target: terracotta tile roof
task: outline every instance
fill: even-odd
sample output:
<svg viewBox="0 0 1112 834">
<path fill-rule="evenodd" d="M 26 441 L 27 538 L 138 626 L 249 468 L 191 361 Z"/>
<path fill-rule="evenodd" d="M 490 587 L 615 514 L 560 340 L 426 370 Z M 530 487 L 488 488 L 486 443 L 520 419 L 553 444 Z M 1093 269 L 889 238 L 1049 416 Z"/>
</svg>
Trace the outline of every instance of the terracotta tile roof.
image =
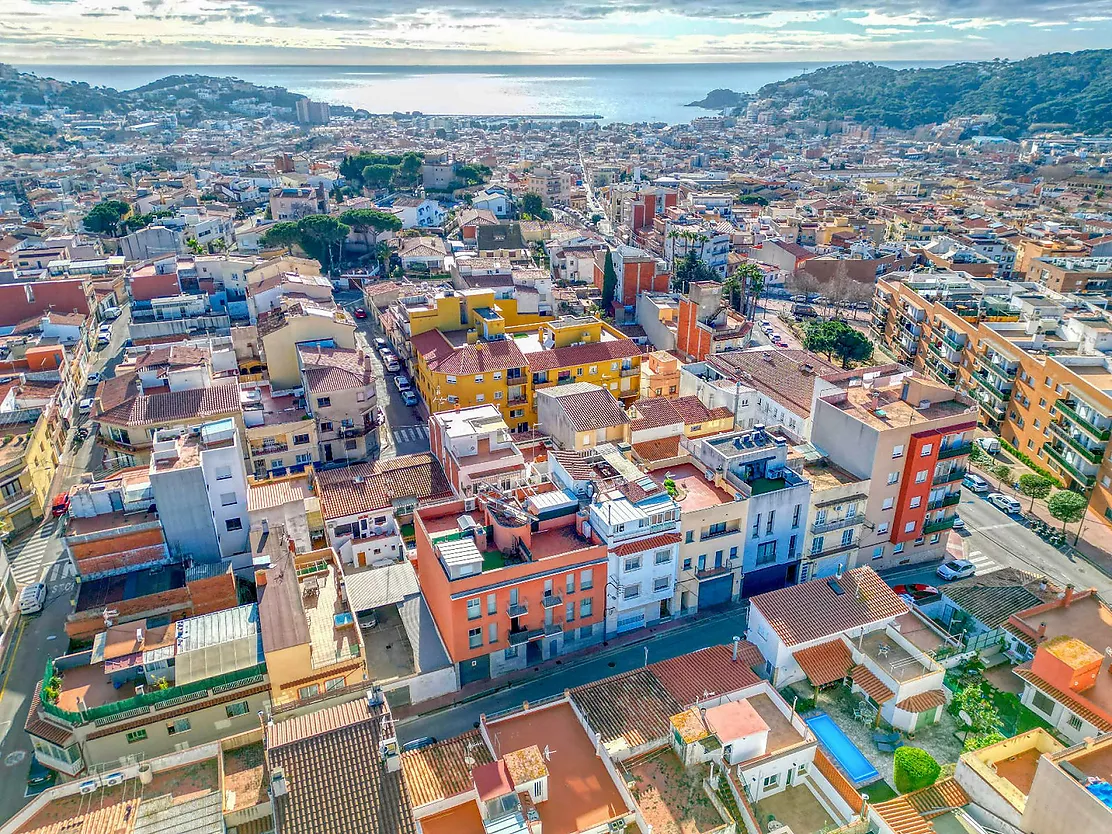
<svg viewBox="0 0 1112 834">
<path fill-rule="evenodd" d="M 846 778 L 842 773 L 827 757 L 822 751 L 821 747 L 816 746 L 814 753 L 814 764 L 819 772 L 835 790 L 838 794 L 850 807 L 854 813 L 860 813 L 864 805 L 864 801 L 859 791 Z"/>
<path fill-rule="evenodd" d="M 711 413 L 703 403 L 696 396 L 692 395 L 669 400 L 686 425 L 692 425 L 705 423 L 710 419 Z"/>
<path fill-rule="evenodd" d="M 594 478 L 596 474 L 591 464 L 593 452 L 589 451 L 583 452 L 571 450 L 551 450 L 549 454 L 551 459 L 557 460 L 571 478 L 578 481 L 590 480 Z"/>
<path fill-rule="evenodd" d="M 945 694 L 940 690 L 931 690 L 910 696 L 896 703 L 896 707 L 905 711 L 917 713 L 926 712 L 946 704 Z"/>
<path fill-rule="evenodd" d="M 607 746 L 616 745 L 618 749 L 635 748 L 668 735 L 670 717 L 682 711 L 682 707 L 650 669 L 640 669 L 572 689 L 569 694 L 585 717 L 593 732 L 599 733 Z"/>
<path fill-rule="evenodd" d="M 633 450 L 641 460 L 650 462 L 678 457 L 679 453 L 679 434 L 674 436 L 636 443 L 632 444 Z"/>
<path fill-rule="evenodd" d="M 361 351 L 341 348 L 323 348 L 303 346 L 298 349 L 298 357 L 309 391 L 315 394 L 356 389 L 365 387 L 374 383 L 374 376 L 370 358 Z"/>
<path fill-rule="evenodd" d="M 452 489 L 438 460 L 429 452 L 368 463 L 317 473 L 316 486 L 323 516 L 327 519 L 339 518 L 359 513 L 388 508 L 398 499 L 416 499 L 419 505 L 453 497 Z"/>
<path fill-rule="evenodd" d="M 880 705 L 895 697 L 895 693 L 890 690 L 879 678 L 866 667 L 860 664 L 854 666 L 850 671 L 850 675 L 854 683 L 861 687 L 869 697 Z"/>
<path fill-rule="evenodd" d="M 578 385 L 564 386 L 574 390 L 566 391 L 559 387 L 538 392 L 538 396 L 554 397 L 576 432 L 596 431 L 600 429 L 629 424 L 629 418 L 621 405 L 608 390 L 588 383 Z"/>
<path fill-rule="evenodd" d="M 104 410 L 98 414 L 98 419 L 112 424 L 131 427 L 180 422 L 231 415 L 241 412 L 239 385 L 235 382 L 219 382 L 205 388 L 176 391 L 160 391 L 148 394 L 139 393 L 138 386 L 129 386 L 128 395 L 114 407 L 109 407 L 102 396 L 100 405 Z"/>
<path fill-rule="evenodd" d="M 638 356 L 642 353 L 640 346 L 628 339 L 615 339 L 615 340 L 563 347 L 524 355 L 531 372 L 538 372 L 583 365 L 594 364 Z"/>
<path fill-rule="evenodd" d="M 402 771 L 414 808 L 452 797 L 468 791 L 472 788 L 471 766 L 466 760 L 469 756 L 477 766 L 494 761 L 478 730 L 474 730 L 422 749 L 402 753 Z"/>
<path fill-rule="evenodd" d="M 843 679 L 853 664 L 852 656 L 844 641 L 839 637 L 827 642 L 794 652 L 793 657 L 813 684 L 817 686 L 822 686 Z"/>
<path fill-rule="evenodd" d="M 828 579 L 817 579 L 754 596 L 749 603 L 759 610 L 785 644 L 791 646 L 832 636 L 860 626 L 885 620 L 907 613 L 908 607 L 876 573 L 871 567 L 863 566 L 847 572 L 836 582 L 845 593 L 838 594 Z"/>
<path fill-rule="evenodd" d="M 301 476 L 294 479 L 274 480 L 249 485 L 248 494 L 248 512 L 264 510 L 290 503 L 301 501 L 312 496 L 312 492 L 305 477 Z"/>
<path fill-rule="evenodd" d="M 934 828 L 911 804 L 904 795 L 872 806 L 873 811 L 882 819 L 887 827 L 895 834 L 934 834 Z"/>
<path fill-rule="evenodd" d="M 739 657 L 737 663 L 732 660 L 732 645 L 713 646 L 652 664 L 648 667 L 681 705 L 688 706 L 703 696 L 704 691 L 713 691 L 722 694 L 732 692 L 759 683 L 760 679 L 752 670 L 753 666 L 764 665 L 765 661 L 758 648 L 745 640 L 739 643 Z"/>
<path fill-rule="evenodd" d="M 27 733 L 60 746 L 68 746 L 73 740 L 72 733 L 54 724 L 39 717 L 41 706 L 41 693 L 42 681 L 40 680 L 35 686 L 24 728 Z"/>
<path fill-rule="evenodd" d="M 731 379 L 741 379 L 743 383 L 769 396 L 802 418 L 810 417 L 815 380 L 818 375 L 836 372 L 837 368 L 823 359 L 805 350 L 732 351 L 713 355 L 706 362 Z"/>
<path fill-rule="evenodd" d="M 402 771 L 388 772 L 379 749 L 384 714 L 381 707 L 371 708 L 364 697 L 356 700 L 276 723 L 267 730 L 267 758 L 269 769 L 282 768 L 289 791 L 274 801 L 274 812 L 278 829 L 285 834 L 350 834 L 354 832 L 390 832 L 394 834 L 416 834 L 416 825 Z"/>
<path fill-rule="evenodd" d="M 137 370 L 195 367 L 209 364 L 211 357 L 210 352 L 201 348 L 185 345 L 170 345 L 156 347 L 149 350 L 136 360 L 135 366 Z"/>
<path fill-rule="evenodd" d="M 1112 731 L 1112 723 L 1074 696 L 1055 687 L 1031 671 L 1029 662 L 1013 670 L 1016 675 L 1042 692 L 1060 703 L 1074 713 L 1103 732 Z"/>
<path fill-rule="evenodd" d="M 494 371 L 525 367 L 527 363 L 525 357 L 512 339 L 464 345 L 458 348 L 453 347 L 438 329 L 414 336 L 411 341 L 415 352 L 424 358 L 430 370 L 438 373 L 454 375 L 481 374 Z"/>
<path fill-rule="evenodd" d="M 683 419 L 679 411 L 673 404 L 672 400 L 665 398 L 653 398 L 640 400 L 632 406 L 638 415 L 631 425 L 632 430 L 636 431 L 645 430 L 683 423 Z"/>
<path fill-rule="evenodd" d="M 661 534 L 634 542 L 620 545 L 612 548 L 612 552 L 621 557 L 632 554 L 644 552 L 657 548 L 668 547 L 681 542 L 681 536 L 677 534 Z"/>
<path fill-rule="evenodd" d="M 944 813 L 953 807 L 963 807 L 970 802 L 969 797 L 955 780 L 951 777 L 927 787 L 872 806 L 874 810 L 895 834 L 933 834 L 934 829 L 929 820 Z"/>
</svg>

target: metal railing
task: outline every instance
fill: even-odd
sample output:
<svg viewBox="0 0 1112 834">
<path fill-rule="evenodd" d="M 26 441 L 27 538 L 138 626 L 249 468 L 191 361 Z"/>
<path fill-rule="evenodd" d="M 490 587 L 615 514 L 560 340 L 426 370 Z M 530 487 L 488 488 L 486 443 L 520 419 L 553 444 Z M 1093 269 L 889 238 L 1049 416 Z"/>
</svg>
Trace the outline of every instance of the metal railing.
<svg viewBox="0 0 1112 834">
<path fill-rule="evenodd" d="M 1096 465 L 1100 464 L 1103 458 L 1104 449 L 1098 450 L 1090 449 L 1080 440 L 1071 435 L 1065 426 L 1055 421 L 1050 423 L 1051 431 L 1068 444 L 1088 461 Z"/>
<path fill-rule="evenodd" d="M 823 533 L 858 524 L 863 523 L 865 519 L 863 515 L 855 514 L 851 516 L 846 516 L 840 519 L 829 521 L 822 523 L 813 523 L 811 527 L 812 533 Z"/>
<path fill-rule="evenodd" d="M 1044 444 L 1042 449 L 1076 480 L 1082 483 L 1087 487 L 1091 487 L 1095 485 L 1096 479 L 1096 475 L 1090 475 L 1083 472 L 1066 458 L 1062 451 L 1049 444 Z"/>
<path fill-rule="evenodd" d="M 1087 419 L 1083 417 L 1075 409 L 1072 403 L 1065 399 L 1059 399 L 1055 405 L 1058 410 L 1066 415 L 1071 421 L 1086 431 L 1095 438 L 1101 441 L 1107 441 L 1112 438 L 1112 429 L 1107 428 L 1101 429 Z"/>
<path fill-rule="evenodd" d="M 952 528 L 955 520 L 956 516 L 949 516 L 947 518 L 926 524 L 921 528 L 924 535 L 939 531 L 946 529 Z"/>
<path fill-rule="evenodd" d="M 955 445 L 940 449 L 938 455 L 939 459 L 947 459 L 969 454 L 972 450 L 972 442 Z"/>
<path fill-rule="evenodd" d="M 938 474 L 934 477 L 932 482 L 935 486 L 960 480 L 964 477 L 967 471 L 965 468 L 955 468 L 946 473 Z"/>
</svg>

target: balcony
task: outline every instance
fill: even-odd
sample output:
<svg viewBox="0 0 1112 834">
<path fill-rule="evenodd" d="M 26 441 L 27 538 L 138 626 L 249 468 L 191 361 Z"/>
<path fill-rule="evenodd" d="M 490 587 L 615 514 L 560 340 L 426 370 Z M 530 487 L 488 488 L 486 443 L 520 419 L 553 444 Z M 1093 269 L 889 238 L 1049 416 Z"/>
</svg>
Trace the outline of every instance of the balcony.
<svg viewBox="0 0 1112 834">
<path fill-rule="evenodd" d="M 928 349 L 935 357 L 947 365 L 952 366 L 956 366 L 957 362 L 949 358 L 939 344 L 932 342 L 928 342 Z"/>
<path fill-rule="evenodd" d="M 508 639 L 511 646 L 521 645 L 544 636 L 545 629 L 542 628 L 538 629 L 527 629 L 509 633 Z"/>
<path fill-rule="evenodd" d="M 864 516 L 855 514 L 851 516 L 846 516 L 840 519 L 826 521 L 822 523 L 813 523 L 811 527 L 812 533 L 819 534 L 858 524 L 864 522 Z"/>
<path fill-rule="evenodd" d="M 988 378 L 987 374 L 981 373 L 974 373 L 971 378 L 991 394 L 1004 402 L 1010 400 L 1011 394 L 1010 390 L 1006 391 L 998 387 Z"/>
<path fill-rule="evenodd" d="M 936 510 L 944 507 L 956 505 L 960 502 L 960 491 L 948 494 L 942 498 L 929 502 L 927 506 L 928 510 Z"/>
<path fill-rule="evenodd" d="M 1051 431 L 1070 446 L 1092 464 L 1099 465 L 1103 459 L 1104 449 L 1091 449 L 1085 445 L 1082 441 L 1069 433 L 1066 426 L 1059 422 L 1055 421 L 1050 423 Z"/>
<path fill-rule="evenodd" d="M 939 485 L 959 481 L 964 478 L 967 470 L 964 468 L 954 468 L 948 472 L 935 475 L 932 481 L 932 485 Z"/>
<path fill-rule="evenodd" d="M 940 460 L 967 455 L 971 452 L 973 443 L 969 442 L 950 446 L 945 448 L 940 448 L 938 455 Z"/>
<path fill-rule="evenodd" d="M 922 529 L 922 534 L 925 535 L 952 528 L 955 520 L 956 516 L 952 515 L 943 519 L 925 524 Z"/>
<path fill-rule="evenodd" d="M 943 342 L 952 349 L 960 353 L 964 350 L 966 344 L 949 335 L 945 330 L 941 336 L 941 341 Z"/>
<path fill-rule="evenodd" d="M 641 372 L 639 368 L 623 368 L 620 372 L 620 376 L 624 378 L 627 377 L 632 377 L 637 375 Z"/>
<path fill-rule="evenodd" d="M 507 615 L 512 618 L 526 615 L 528 612 L 528 604 L 525 602 L 520 602 L 516 604 L 507 604 Z"/>
<path fill-rule="evenodd" d="M 1062 451 L 1049 444 L 1044 444 L 1043 449 L 1060 467 L 1063 470 L 1075 480 L 1082 484 L 1087 488 L 1094 487 L 1096 480 L 1096 475 L 1090 475 L 1085 473 L 1067 459 Z"/>
<path fill-rule="evenodd" d="M 527 397 L 523 394 L 511 396 L 507 399 L 507 405 L 524 405 L 527 401 Z"/>
<path fill-rule="evenodd" d="M 1102 429 L 1082 416 L 1075 409 L 1076 403 L 1065 399 L 1061 399 L 1056 402 L 1056 408 L 1065 415 L 1073 423 L 1096 439 L 1102 441 L 1108 441 L 1112 436 L 1112 429 L 1106 428 Z"/>
<path fill-rule="evenodd" d="M 1004 367 L 984 356 L 978 356 L 978 363 L 981 367 L 1007 382 L 1013 382 L 1018 368 L 1008 369 Z"/>
<path fill-rule="evenodd" d="M 281 454 L 289 451 L 289 445 L 285 443 L 268 443 L 261 445 L 252 445 L 250 448 L 251 457 L 273 454 Z"/>
<path fill-rule="evenodd" d="M 723 537 L 740 532 L 740 529 L 727 529 L 725 530 L 703 533 L 699 539 L 700 542 Z"/>
<path fill-rule="evenodd" d="M 562 597 L 555 594 L 545 594 L 542 598 L 542 607 L 546 609 L 555 608 L 563 604 Z"/>
</svg>

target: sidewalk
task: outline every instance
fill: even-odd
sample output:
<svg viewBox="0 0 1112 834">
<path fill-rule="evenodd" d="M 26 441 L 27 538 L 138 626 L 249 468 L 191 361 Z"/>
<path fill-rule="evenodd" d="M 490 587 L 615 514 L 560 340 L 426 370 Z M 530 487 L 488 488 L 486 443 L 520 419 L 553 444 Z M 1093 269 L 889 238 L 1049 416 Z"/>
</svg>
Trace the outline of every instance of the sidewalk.
<svg viewBox="0 0 1112 834">
<path fill-rule="evenodd" d="M 1073 542 L 1079 525 L 1073 524 L 1067 525 L 1067 542 L 1078 555 L 1103 574 L 1112 578 L 1112 529 L 1095 513 L 1090 510 L 1081 524 L 1081 537 L 1075 546 Z M 1059 530 L 1063 524 L 1051 516 L 1044 502 L 1035 500 L 1034 515 Z M 1030 515 L 1030 500 L 1018 495 L 1024 506 L 1024 515 Z"/>
<path fill-rule="evenodd" d="M 664 634 L 675 633 L 716 620 L 746 614 L 748 605 L 738 604 L 726 609 L 703 615 L 696 615 L 641 629 L 616 637 L 573 654 L 551 659 L 521 670 L 493 679 L 479 681 L 466 685 L 457 691 L 440 697 L 423 701 L 416 705 L 409 704 L 392 709 L 395 720 L 399 721 L 431 714 L 496 693 L 528 680 L 536 680 L 569 669 L 588 659 L 594 659 L 650 640 Z"/>
</svg>

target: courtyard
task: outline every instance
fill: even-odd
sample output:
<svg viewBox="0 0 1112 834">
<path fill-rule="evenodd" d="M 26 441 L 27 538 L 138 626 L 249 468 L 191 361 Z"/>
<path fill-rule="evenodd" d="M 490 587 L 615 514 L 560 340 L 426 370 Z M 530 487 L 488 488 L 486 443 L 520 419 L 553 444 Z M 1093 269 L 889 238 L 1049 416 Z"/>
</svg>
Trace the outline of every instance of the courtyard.
<svg viewBox="0 0 1112 834">
<path fill-rule="evenodd" d="M 706 764 L 685 769 L 670 747 L 640 759 L 625 767 L 625 775 L 638 806 L 654 834 L 706 834 L 722 827 L 725 823 L 703 789 L 702 783 L 710 771 Z"/>
<path fill-rule="evenodd" d="M 835 825 L 835 821 L 828 813 L 826 809 L 806 784 L 797 784 L 762 799 L 754 804 L 754 813 L 762 830 L 769 830 L 769 823 L 774 820 L 787 826 L 794 832 L 801 834 L 816 832 Z"/>
</svg>

